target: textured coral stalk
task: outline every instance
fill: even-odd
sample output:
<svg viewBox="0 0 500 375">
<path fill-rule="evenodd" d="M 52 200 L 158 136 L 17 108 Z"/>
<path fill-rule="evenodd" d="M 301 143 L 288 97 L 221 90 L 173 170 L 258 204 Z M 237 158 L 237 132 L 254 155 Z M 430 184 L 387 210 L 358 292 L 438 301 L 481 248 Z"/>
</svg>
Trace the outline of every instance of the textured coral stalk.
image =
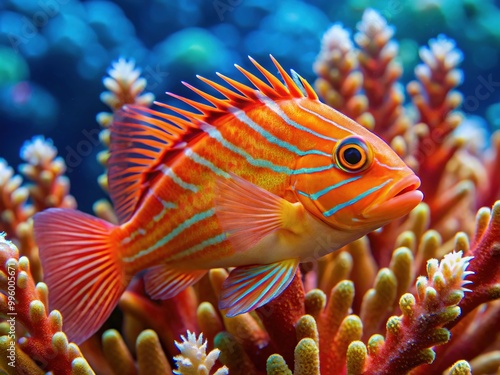
<svg viewBox="0 0 500 375">
<path fill-rule="evenodd" d="M 278 351 L 285 359 L 288 363 L 292 363 L 293 353 L 292 349 L 297 341 L 295 330 L 295 325 L 300 318 L 305 314 L 304 299 L 305 295 L 301 278 L 301 274 L 298 269 L 295 277 L 286 290 L 278 297 L 261 308 L 257 309 L 257 313 L 275 344 Z"/>
<path fill-rule="evenodd" d="M 415 74 L 418 80 L 409 83 L 407 89 L 418 112 L 420 125 L 424 129 L 420 135 L 419 144 L 414 156 L 419 165 L 419 170 L 426 173 L 420 173 L 422 182 L 421 189 L 431 207 L 432 216 L 438 214 L 434 207 L 442 197 L 436 186 L 441 179 L 448 161 L 461 144 L 449 140 L 448 136 L 461 123 L 461 114 L 455 110 L 461 104 L 462 98 L 461 94 L 454 89 L 462 83 L 462 71 L 457 68 L 462 59 L 462 52 L 455 47 L 455 42 L 440 34 L 437 39 L 431 39 L 428 47 L 421 47 L 420 56 L 423 62 L 415 68 Z"/>
<path fill-rule="evenodd" d="M 500 175 L 498 172 L 500 169 L 500 131 L 496 131 L 491 137 L 492 147 L 490 151 L 490 154 L 485 156 L 485 160 L 482 162 L 486 165 L 487 171 L 486 183 L 477 184 L 479 192 L 477 197 L 479 206 L 489 206 L 496 200 L 500 199 Z"/>
<path fill-rule="evenodd" d="M 16 242 L 22 254 L 28 256 L 34 264 L 39 263 L 38 256 L 35 250 L 35 245 L 31 226 L 28 221 L 35 211 L 32 205 L 26 204 L 29 197 L 29 190 L 24 186 L 22 186 L 23 178 L 19 175 L 15 175 L 13 170 L 4 159 L 0 159 L 0 231 L 7 233 L 9 237 Z"/>
<path fill-rule="evenodd" d="M 344 362 L 342 359 L 345 353 L 335 347 L 340 342 L 345 344 L 346 340 L 339 334 L 340 326 L 351 323 L 356 326 L 355 318 L 346 321 L 353 301 L 354 293 L 354 286 L 352 282 L 348 281 L 342 281 L 333 288 L 330 294 L 329 299 L 324 311 L 318 318 L 318 326 L 320 338 L 320 354 L 322 370 L 325 374 L 330 373 L 334 373 L 343 367 Z M 361 331 L 358 338 L 353 338 L 353 340 L 361 338 Z"/>
<path fill-rule="evenodd" d="M 483 208 L 478 211 L 476 219 L 476 231 L 474 240 L 471 246 L 470 255 L 475 256 L 469 268 L 474 274 L 468 278 L 472 282 L 471 289 L 473 293 L 466 295 L 459 305 L 462 310 L 462 316 L 466 315 L 471 311 L 482 303 L 500 299 L 500 201 L 497 201 L 491 210 Z M 447 327 L 451 327 L 458 322 L 451 322 Z"/>
<path fill-rule="evenodd" d="M 0 314 L 6 317 L 10 327 L 8 335 L 2 337 L 0 363 L 3 369 L 9 373 L 19 373 L 16 371 L 26 371 L 30 373 L 38 373 L 51 371 L 55 374 L 72 374 L 76 371 L 80 373 L 93 374 L 93 372 L 83 358 L 77 345 L 68 342 L 66 336 L 62 330 L 62 317 L 56 309 L 48 314 L 48 293 L 47 286 L 43 283 L 35 284 L 30 271 L 30 264 L 28 258 L 24 257 L 19 258 L 19 252 L 15 246 L 0 235 L 0 286 L 1 290 L 0 299 Z M 15 354 L 9 350 L 15 347 Z M 9 362 L 14 362 L 15 368 L 11 366 Z"/>
<path fill-rule="evenodd" d="M 21 150 L 20 154 L 25 163 L 20 165 L 19 169 L 22 175 L 32 183 L 23 185 L 21 176 L 13 174 L 13 170 L 8 166 L 4 160 L 0 158 L 0 231 L 5 231 L 12 240 L 17 244 L 22 255 L 27 256 L 31 263 L 31 271 L 36 281 L 42 280 L 42 272 L 37 249 L 33 236 L 32 224 L 30 218 L 37 212 L 50 207 L 75 208 L 76 204 L 74 197 L 69 194 L 69 179 L 63 175 L 66 170 L 66 165 L 63 159 L 57 156 L 57 150 L 50 139 L 46 139 L 42 136 L 37 136 L 25 142 Z"/>
<path fill-rule="evenodd" d="M 412 371 L 412 375 L 424 375 L 429 373 L 430 371 L 440 373 L 446 370 L 450 363 L 464 359 L 469 361 L 474 359 L 482 353 L 487 352 L 492 343 L 492 338 L 500 332 L 500 301 L 495 301 L 484 306 L 468 316 L 464 319 L 451 330 L 452 339 L 449 344 L 440 346 L 435 349 L 436 353 L 436 359 L 431 366 L 422 366 Z M 498 355 L 498 359 L 496 368 L 500 367 L 500 351 L 497 351 Z M 489 373 L 479 371 L 477 373 Z"/>
<path fill-rule="evenodd" d="M 334 24 L 323 36 L 321 51 L 314 64 L 314 69 L 318 77 L 315 83 L 316 90 L 326 103 L 349 117 L 354 119 L 369 128 L 373 127 L 373 117 L 368 113 L 366 113 L 367 105 L 367 100 L 365 96 L 360 93 L 362 86 L 362 75 L 357 69 L 358 64 L 357 53 L 351 40 L 350 33 L 339 24 Z"/>
<path fill-rule="evenodd" d="M 368 101 L 368 112 L 373 116 L 374 124 L 373 131 L 389 143 L 397 135 L 402 135 L 408 128 L 409 122 L 403 115 L 403 105 L 404 97 L 402 91 L 396 82 L 402 74 L 402 69 L 400 65 L 395 59 L 398 53 L 398 43 L 392 39 L 394 32 L 394 28 L 388 25 L 386 20 L 376 11 L 368 8 L 364 13 L 361 21 L 357 26 L 359 31 L 355 36 L 355 40 L 360 48 L 358 59 L 363 78 L 363 88 Z"/>
</svg>

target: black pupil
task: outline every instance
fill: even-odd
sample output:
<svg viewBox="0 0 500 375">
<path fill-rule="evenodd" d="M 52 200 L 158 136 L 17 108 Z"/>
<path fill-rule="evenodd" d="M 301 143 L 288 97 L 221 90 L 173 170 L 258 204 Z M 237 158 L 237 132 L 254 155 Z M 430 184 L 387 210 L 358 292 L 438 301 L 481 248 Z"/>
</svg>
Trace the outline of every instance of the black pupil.
<svg viewBox="0 0 500 375">
<path fill-rule="evenodd" d="M 354 165 L 360 162 L 362 158 L 362 156 L 360 152 L 357 148 L 351 147 L 347 149 L 346 149 L 343 156 L 344 156 L 345 161 L 351 165 Z"/>
</svg>

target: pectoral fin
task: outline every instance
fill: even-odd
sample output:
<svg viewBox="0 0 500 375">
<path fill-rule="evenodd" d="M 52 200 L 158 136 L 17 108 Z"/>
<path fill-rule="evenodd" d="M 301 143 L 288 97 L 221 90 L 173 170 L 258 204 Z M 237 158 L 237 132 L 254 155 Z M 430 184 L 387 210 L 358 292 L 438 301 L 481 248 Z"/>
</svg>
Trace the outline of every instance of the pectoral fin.
<svg viewBox="0 0 500 375">
<path fill-rule="evenodd" d="M 279 230 L 284 230 L 296 234 L 300 234 L 304 223 L 305 209 L 299 202 L 292 203 L 270 192 L 231 173 L 231 179 L 222 179 L 217 180 L 215 205 L 217 217 L 224 231 L 228 233 L 228 238 L 237 251 L 245 251 L 252 247 L 269 234 Z"/>
<path fill-rule="evenodd" d="M 219 304 L 219 308 L 226 310 L 226 315 L 230 317 L 250 311 L 262 306 L 282 293 L 294 278 L 299 263 L 298 259 L 289 259 L 284 261 L 265 265 L 259 265 L 238 267 L 233 270 L 223 284 Z"/>
</svg>

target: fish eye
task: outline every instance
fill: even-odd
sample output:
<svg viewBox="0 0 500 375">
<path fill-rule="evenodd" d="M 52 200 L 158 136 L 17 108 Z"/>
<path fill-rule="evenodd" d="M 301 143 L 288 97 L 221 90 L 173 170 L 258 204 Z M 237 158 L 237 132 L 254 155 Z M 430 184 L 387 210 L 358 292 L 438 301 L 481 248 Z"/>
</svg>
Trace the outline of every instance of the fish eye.
<svg viewBox="0 0 500 375">
<path fill-rule="evenodd" d="M 338 142 L 334 149 L 333 155 L 335 161 L 339 168 L 347 172 L 358 172 L 367 168 L 371 164 L 372 156 L 368 146 L 360 137 L 349 137 Z"/>
</svg>

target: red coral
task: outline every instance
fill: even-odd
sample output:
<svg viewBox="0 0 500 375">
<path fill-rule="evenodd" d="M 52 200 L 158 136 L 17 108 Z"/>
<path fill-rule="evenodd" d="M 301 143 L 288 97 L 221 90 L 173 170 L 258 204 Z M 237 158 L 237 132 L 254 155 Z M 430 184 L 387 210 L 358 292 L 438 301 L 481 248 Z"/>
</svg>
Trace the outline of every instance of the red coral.
<svg viewBox="0 0 500 375">
<path fill-rule="evenodd" d="M 500 299 L 500 201 L 497 201 L 490 212 L 488 208 L 483 208 L 478 211 L 476 232 L 474 240 L 472 244 L 470 253 L 474 258 L 469 268 L 469 270 L 475 273 L 468 279 L 472 282 L 470 289 L 474 292 L 469 294 L 463 299 L 459 305 L 462 311 L 462 316 L 465 316 L 482 303 Z M 450 328 L 459 321 L 449 324 Z"/>
<path fill-rule="evenodd" d="M 24 257 L 19 258 L 19 253 L 16 247 L 1 236 L 0 241 L 0 257 L 1 277 L 0 312 L 12 326 L 9 336 L 10 340 L 17 339 L 16 348 L 16 354 L 13 359 L 17 371 L 31 373 L 37 368 L 52 372 L 59 375 L 72 374 L 72 369 L 76 359 L 83 362 L 79 348 L 73 343 L 69 344 L 65 335 L 62 331 L 62 318 L 60 313 L 54 309 L 47 317 L 47 300 L 48 294 L 46 285 L 42 283 L 35 284 L 30 270 L 28 258 Z"/>
</svg>

